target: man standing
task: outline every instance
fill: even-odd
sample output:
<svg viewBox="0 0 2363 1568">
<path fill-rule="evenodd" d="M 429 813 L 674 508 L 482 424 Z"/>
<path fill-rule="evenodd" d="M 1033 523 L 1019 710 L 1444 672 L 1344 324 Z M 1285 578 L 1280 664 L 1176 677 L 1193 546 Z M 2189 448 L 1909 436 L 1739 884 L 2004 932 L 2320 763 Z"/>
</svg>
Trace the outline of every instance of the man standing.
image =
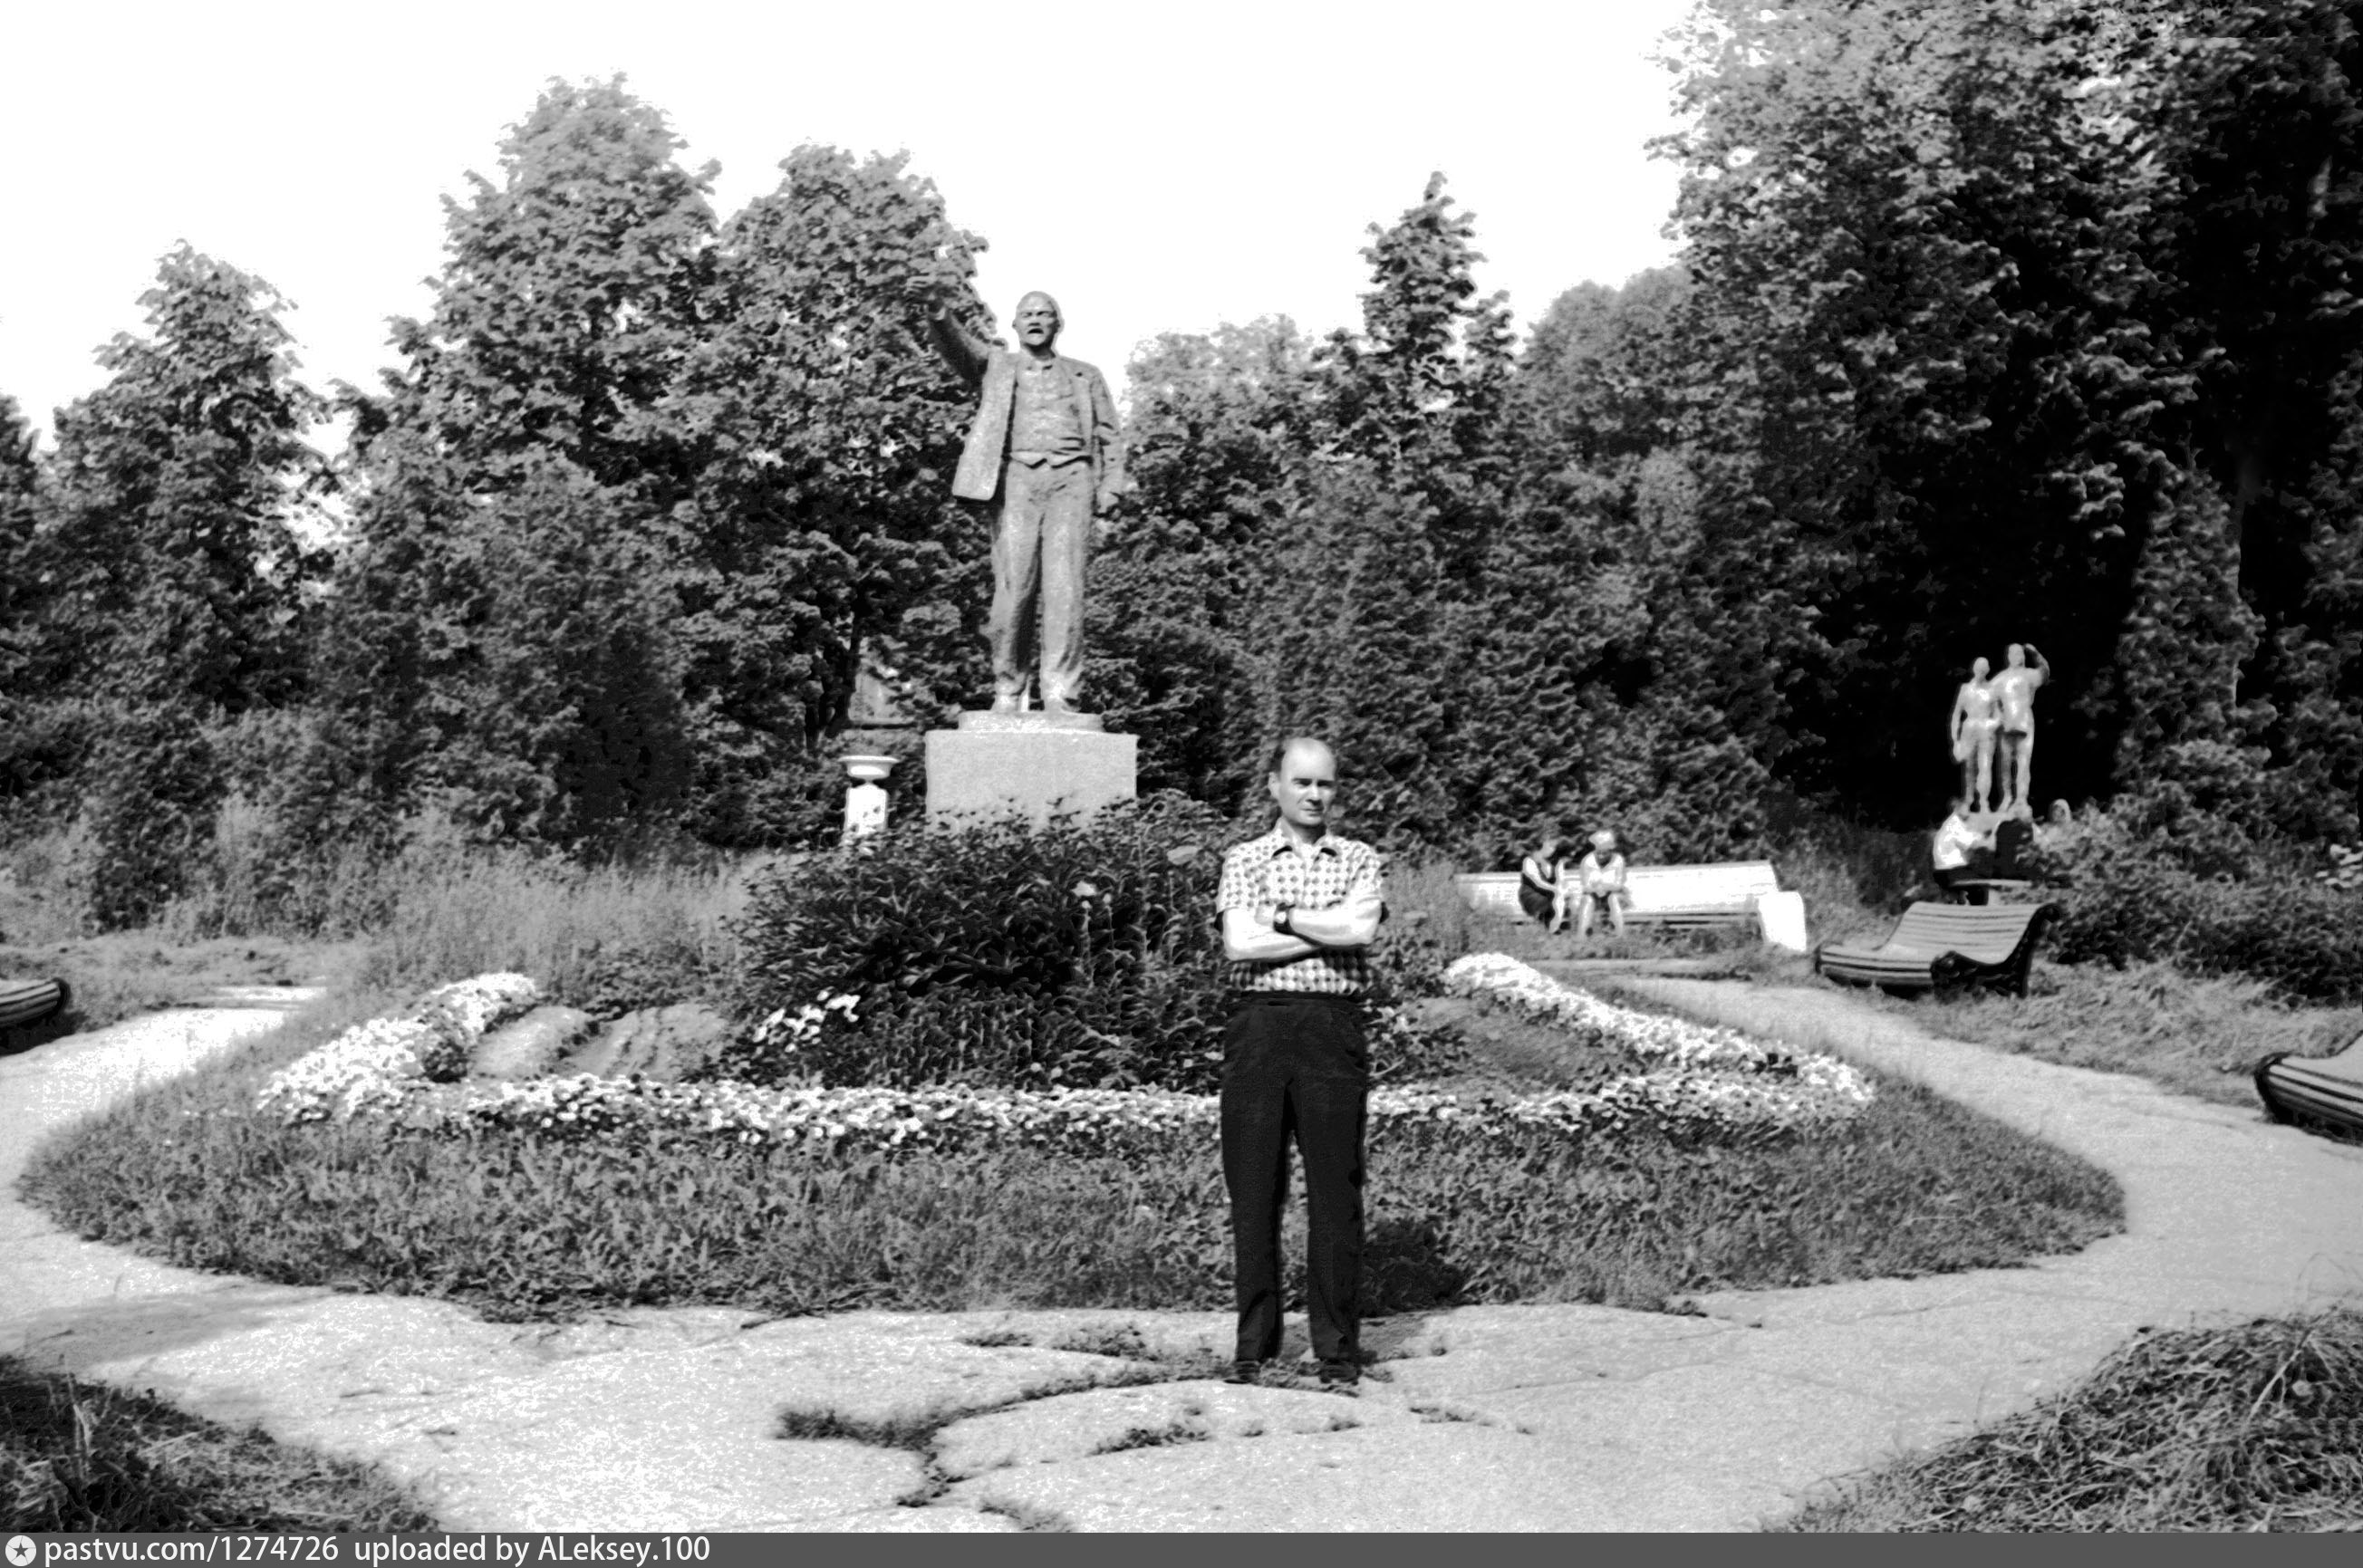
<svg viewBox="0 0 2363 1568">
<path fill-rule="evenodd" d="M 1282 1329 L 1279 1242 L 1292 1132 L 1303 1159 L 1308 1212 L 1307 1307 L 1312 1344 L 1324 1385 L 1349 1388 L 1359 1380 L 1359 1294 L 1363 1233 L 1363 1144 L 1370 1069 L 1362 1009 L 1371 982 L 1366 955 L 1383 914 L 1380 857 L 1370 845 L 1327 831 L 1337 788 L 1337 758 L 1323 741 L 1299 736 L 1281 742 L 1270 759 L 1268 788 L 1280 812 L 1272 832 L 1230 850 L 1224 863 L 1217 904 L 1237 995 L 1226 1032 L 1220 1117 L 1223 1165 L 1232 1209 L 1238 1316 L 1234 1382 L 1255 1382 L 1281 1349 Z"/>
<path fill-rule="evenodd" d="M 2033 703 L 2036 690 L 2051 678 L 2050 667 L 2034 645 L 2013 644 L 2006 649 L 2006 668 L 1992 679 L 1991 687 L 2000 702 L 2000 740 L 2004 801 L 2000 810 L 2008 815 L 2025 809 L 2030 816 L 2031 756 L 2035 727 Z M 2031 669 L 2026 667 L 2026 656 L 2033 654 L 2036 666 Z"/>
<path fill-rule="evenodd" d="M 954 479 L 953 494 L 963 499 L 996 502 L 993 552 L 994 591 L 988 627 L 995 682 L 994 712 L 1021 712 L 1029 678 L 1037 677 L 1045 709 L 1054 713 L 1072 711 L 1082 675 L 1084 580 L 1095 510 L 1104 510 L 1121 486 L 1121 455 L 1115 405 L 1098 370 L 1054 352 L 1063 318 L 1054 299 L 1037 291 L 1022 297 L 1013 323 L 1021 348 L 1008 351 L 974 337 L 937 302 L 927 322 L 937 348 L 956 371 L 981 388 L 982 397 Z"/>
<path fill-rule="evenodd" d="M 1953 757 L 1962 767 L 1962 791 L 1975 810 L 1988 810 L 1992 800 L 1994 755 L 1998 723 L 1998 698 L 1989 680 L 1989 661 L 1981 656 L 1974 658 L 1969 679 L 1959 688 L 1948 728 Z"/>
</svg>

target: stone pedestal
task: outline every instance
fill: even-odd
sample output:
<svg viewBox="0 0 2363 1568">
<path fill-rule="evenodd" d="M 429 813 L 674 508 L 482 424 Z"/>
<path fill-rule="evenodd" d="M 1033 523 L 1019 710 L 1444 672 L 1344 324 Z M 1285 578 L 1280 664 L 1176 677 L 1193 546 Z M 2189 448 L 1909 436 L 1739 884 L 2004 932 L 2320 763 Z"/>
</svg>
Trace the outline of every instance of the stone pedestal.
<svg viewBox="0 0 2363 1568">
<path fill-rule="evenodd" d="M 1015 816 L 1041 828 L 1056 815 L 1071 814 L 1078 821 L 1109 805 L 1136 799 L 1137 737 L 1105 733 L 1098 714 L 1029 712 L 1014 713 L 963 712 L 955 730 L 931 730 L 926 736 L 927 815 L 930 826 L 955 826 Z"/>
<path fill-rule="evenodd" d="M 839 758 L 849 778 L 842 836 L 843 842 L 849 843 L 872 836 L 884 829 L 888 819 L 889 801 L 883 782 L 896 764 L 896 758 L 887 755 L 853 754 Z"/>
</svg>

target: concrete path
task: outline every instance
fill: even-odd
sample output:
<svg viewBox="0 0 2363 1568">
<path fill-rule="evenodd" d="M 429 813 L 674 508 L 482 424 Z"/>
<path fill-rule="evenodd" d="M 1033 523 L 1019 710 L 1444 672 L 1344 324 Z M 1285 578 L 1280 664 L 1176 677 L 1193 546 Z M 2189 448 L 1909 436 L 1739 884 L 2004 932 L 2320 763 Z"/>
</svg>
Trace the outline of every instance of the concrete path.
<svg viewBox="0 0 2363 1568">
<path fill-rule="evenodd" d="M 1786 1511 L 1821 1482 L 1967 1430 L 2072 1383 L 2139 1327 L 2270 1311 L 2363 1295 L 2363 1154 L 2125 1079 L 1939 1041 L 1834 993 L 1666 979 L 1625 982 L 1712 1017 L 1743 1003 L 1778 1036 L 1912 1077 L 2115 1172 L 2129 1196 L 2128 1233 L 2030 1268 L 1704 1298 L 1695 1319 L 1575 1307 L 1483 1308 L 1372 1325 L 1387 1377 L 1351 1399 L 1311 1390 L 1230 1387 L 1197 1375 L 1228 1336 L 1222 1314 L 875 1314 L 770 1321 L 724 1309 L 629 1310 L 564 1327 L 493 1324 L 450 1303 L 272 1286 L 175 1269 L 68 1236 L 13 1199 L 15 1177 L 36 1140 L 115 1096 L 271 1026 L 278 1014 L 259 1006 L 164 1013 L 0 1060 L 0 1349 L 162 1396 L 191 1410 L 385 1465 L 456 1528 L 630 1529 L 1744 1529 Z"/>
</svg>

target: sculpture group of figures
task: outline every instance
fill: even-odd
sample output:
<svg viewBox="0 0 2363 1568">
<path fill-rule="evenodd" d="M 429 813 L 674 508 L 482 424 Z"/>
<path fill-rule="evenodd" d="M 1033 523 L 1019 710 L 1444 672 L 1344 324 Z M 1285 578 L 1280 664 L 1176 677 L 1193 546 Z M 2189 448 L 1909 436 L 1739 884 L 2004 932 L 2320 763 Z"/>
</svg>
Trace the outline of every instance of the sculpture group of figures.
<svg viewBox="0 0 2363 1568">
<path fill-rule="evenodd" d="M 2035 735 L 2034 698 L 2052 673 L 2047 660 L 2032 644 L 2011 644 L 2007 649 L 2005 668 L 1995 674 L 1983 656 L 1974 659 L 1969 678 L 1959 689 L 1947 727 L 1952 756 L 1962 771 L 1960 791 L 1973 812 L 2031 817 L 2031 758 Z"/>
</svg>

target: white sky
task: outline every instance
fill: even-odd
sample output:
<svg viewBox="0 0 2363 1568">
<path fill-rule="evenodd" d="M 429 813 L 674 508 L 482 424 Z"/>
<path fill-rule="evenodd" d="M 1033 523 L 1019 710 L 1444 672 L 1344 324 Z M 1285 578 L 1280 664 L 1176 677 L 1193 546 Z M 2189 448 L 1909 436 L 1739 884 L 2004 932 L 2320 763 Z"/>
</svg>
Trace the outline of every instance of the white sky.
<svg viewBox="0 0 2363 1568">
<path fill-rule="evenodd" d="M 1671 255 L 1662 231 L 1677 177 L 1642 144 L 1671 125 L 1671 78 L 1649 59 L 1689 0 L 1187 3 L 1183 5 L 717 4 L 416 0 L 403 6 L 50 0 L 9 9 L 0 34 L 0 385 L 37 421 L 100 383 L 94 347 L 139 324 L 157 259 L 180 240 L 265 279 L 289 298 L 306 381 L 376 383 L 390 315 L 423 314 L 442 248 L 442 193 L 462 194 L 469 169 L 497 178 L 496 143 L 550 79 L 624 74 L 688 141 L 684 163 L 718 160 L 717 215 L 775 185 L 778 161 L 801 141 L 910 154 L 945 195 L 952 220 L 990 240 L 979 280 L 998 317 L 1029 287 L 1058 294 L 1069 323 L 1060 348 L 1118 375 L 1137 341 L 1282 313 L 1313 333 L 1358 322 L 1367 224 L 1392 222 L 1438 168 L 1476 221 L 1486 289 L 1507 289 L 1522 326 L 1579 281 L 1617 282 Z"/>
</svg>

